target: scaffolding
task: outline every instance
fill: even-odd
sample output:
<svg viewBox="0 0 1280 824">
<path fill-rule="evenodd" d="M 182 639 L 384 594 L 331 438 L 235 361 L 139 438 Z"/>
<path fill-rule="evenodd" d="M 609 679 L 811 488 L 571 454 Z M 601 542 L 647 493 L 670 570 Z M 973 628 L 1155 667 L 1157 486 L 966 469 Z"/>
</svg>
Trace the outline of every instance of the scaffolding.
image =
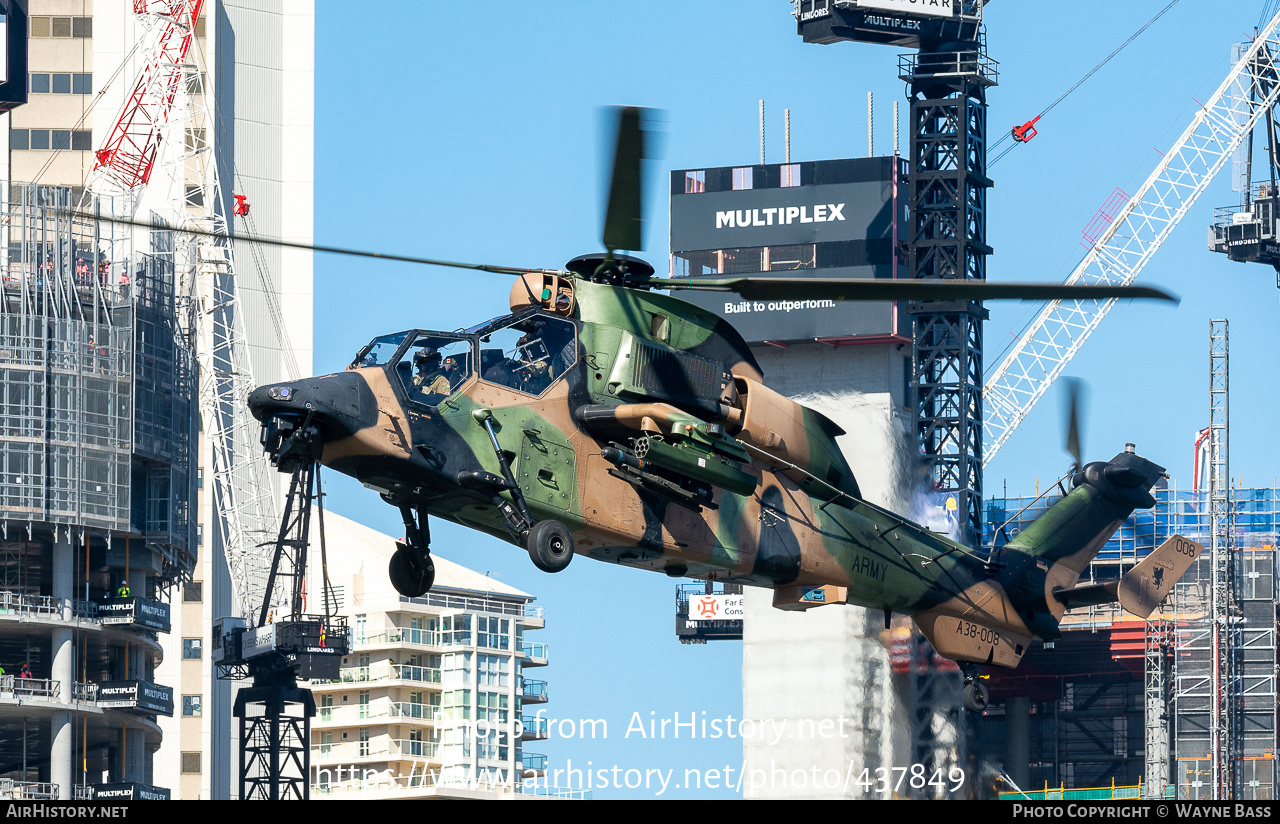
<svg viewBox="0 0 1280 824">
<path fill-rule="evenodd" d="M 1261 488 L 1234 488 L 1229 501 L 1232 583 L 1236 596 L 1229 622 L 1239 635 L 1225 697 L 1235 716 L 1228 755 L 1234 778 L 1226 794 L 1238 800 L 1275 798 L 1277 721 L 1276 543 L 1280 533 L 1280 486 Z M 1167 724 L 1171 732 L 1169 766 L 1162 767 L 1159 753 L 1148 750 L 1145 776 L 1154 785 L 1161 770 L 1166 768 L 1178 798 L 1203 799 L 1212 798 L 1211 737 L 1214 639 L 1210 620 L 1213 564 L 1207 551 L 1180 580 L 1166 609 L 1148 621 L 1146 724 L 1149 744 L 1162 733 L 1152 725 Z M 1085 575 L 1090 581 L 1114 580 L 1175 532 L 1208 546 L 1212 535 L 1212 507 L 1208 490 L 1181 490 L 1173 487 L 1153 490 L 1157 506 L 1133 513 L 1100 551 Z M 997 498 L 987 500 L 985 545 L 1000 547 L 1057 500 L 1057 494 L 1035 498 Z M 1066 613 L 1062 627 L 1102 633 L 1125 618 L 1117 604 Z M 1116 740 L 1133 737 L 1124 713 L 1116 713 L 1110 729 Z M 1173 635 L 1171 671 L 1166 672 L 1160 662 L 1167 632 Z M 1068 783 L 1085 779 L 1078 764 L 1056 779 Z M 1068 758 L 1074 747 L 1065 741 L 1053 754 L 1059 761 Z M 1061 728 L 1056 733 L 1064 738 L 1085 732 Z M 1169 718 L 1161 722 L 1159 706 L 1167 707 Z M 1156 691 L 1169 699 L 1155 700 Z M 1150 791 L 1164 795 L 1156 785 Z"/>
<path fill-rule="evenodd" d="M 195 559 L 191 517 L 194 371 L 192 354 L 181 329 L 170 233 L 154 232 L 147 252 L 137 252 L 133 233 L 75 210 L 70 189 L 14 184 L 0 203 L 0 259 L 4 262 L 0 322 L 0 533 L 7 544 L 16 528 L 29 540 L 37 529 L 80 536 L 90 529 L 111 537 L 136 536 L 161 554 L 171 579 L 189 575 Z"/>
</svg>

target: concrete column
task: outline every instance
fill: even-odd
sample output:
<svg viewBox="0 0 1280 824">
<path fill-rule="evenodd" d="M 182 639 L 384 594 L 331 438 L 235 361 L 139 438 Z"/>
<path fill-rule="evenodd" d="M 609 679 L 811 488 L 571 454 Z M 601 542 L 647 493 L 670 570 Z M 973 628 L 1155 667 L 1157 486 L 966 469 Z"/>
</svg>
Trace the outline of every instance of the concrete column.
<svg viewBox="0 0 1280 824">
<path fill-rule="evenodd" d="M 903 680 L 894 678 L 889 652 L 883 641 L 883 613 L 854 606 L 826 605 L 801 613 L 773 609 L 770 591 L 747 587 L 745 593 L 743 652 L 743 714 L 768 733 L 743 740 L 744 766 L 756 779 L 742 791 L 744 798 L 793 799 L 840 799 L 865 797 L 862 787 L 854 782 L 846 786 L 842 776 L 911 763 L 911 727 Z M 814 344 L 783 349 L 764 347 L 754 350 L 772 388 L 829 416 L 849 434 L 837 440 L 865 495 L 870 501 L 906 512 L 910 478 L 902 471 L 914 457 L 899 419 L 904 400 L 904 373 L 911 346 L 866 346 L 837 349 Z"/>
<path fill-rule="evenodd" d="M 52 743 L 50 762 L 51 781 L 58 785 L 58 797 L 63 800 L 73 799 L 73 772 L 72 768 L 73 734 L 70 707 L 74 686 L 74 664 L 75 652 L 72 631 L 69 627 L 54 629 L 52 635 L 50 677 L 58 683 L 60 702 L 68 706 L 68 710 L 56 712 L 52 718 L 50 731 Z M 70 538 L 60 535 L 55 538 L 52 550 L 52 596 L 59 599 L 66 599 L 63 609 L 63 620 L 72 620 L 73 578 L 75 548 Z"/>
<path fill-rule="evenodd" d="M 1030 764 L 1029 747 L 1030 741 L 1029 718 L 1029 698 L 1022 696 L 1013 696 L 1005 700 L 1005 768 L 1010 778 L 1023 790 L 1027 790 L 1030 782 Z"/>
<path fill-rule="evenodd" d="M 145 783 L 146 775 L 146 732 L 142 729 L 126 728 L 125 733 L 125 767 L 123 780 L 127 782 L 134 782 Z"/>
</svg>

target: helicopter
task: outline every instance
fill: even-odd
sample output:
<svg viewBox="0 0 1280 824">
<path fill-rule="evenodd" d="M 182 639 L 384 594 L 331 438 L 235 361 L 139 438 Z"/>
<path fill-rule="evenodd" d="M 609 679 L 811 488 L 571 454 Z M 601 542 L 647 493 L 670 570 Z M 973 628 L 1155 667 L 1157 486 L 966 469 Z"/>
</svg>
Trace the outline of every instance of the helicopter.
<svg viewBox="0 0 1280 824">
<path fill-rule="evenodd" d="M 431 261 L 512 275 L 508 313 L 456 331 L 414 329 L 378 336 L 361 349 L 343 372 L 258 387 L 247 400 L 261 426 L 261 444 L 282 473 L 318 463 L 357 479 L 399 510 L 406 531 L 389 564 L 390 582 L 404 597 L 422 597 L 434 583 L 429 519 L 443 518 L 525 549 L 536 568 L 562 573 L 577 555 L 666 575 L 769 588 L 779 610 L 849 603 L 910 616 L 939 653 L 962 664 L 965 707 L 979 712 L 988 702 L 976 665 L 1015 667 L 1033 640 L 1060 638 L 1058 623 L 1068 607 L 1119 601 L 1131 613 L 1149 615 L 1204 548 L 1175 535 L 1115 583 L 1077 585 L 1088 563 L 1133 510 L 1155 505 L 1151 492 L 1165 470 L 1128 448 L 1107 462 L 1075 463 L 1071 490 L 996 553 L 984 555 L 865 499 L 835 438 L 846 433 L 831 419 L 770 389 L 747 343 L 728 321 L 662 290 L 685 288 L 729 291 L 754 300 L 801 295 L 840 300 L 1038 299 L 1170 296 L 1150 287 L 759 277 L 658 279 L 651 264 L 617 250 L 641 249 L 640 167 L 645 148 L 638 109 L 620 109 L 601 252 L 574 257 L 563 269 L 530 269 Z"/>
</svg>

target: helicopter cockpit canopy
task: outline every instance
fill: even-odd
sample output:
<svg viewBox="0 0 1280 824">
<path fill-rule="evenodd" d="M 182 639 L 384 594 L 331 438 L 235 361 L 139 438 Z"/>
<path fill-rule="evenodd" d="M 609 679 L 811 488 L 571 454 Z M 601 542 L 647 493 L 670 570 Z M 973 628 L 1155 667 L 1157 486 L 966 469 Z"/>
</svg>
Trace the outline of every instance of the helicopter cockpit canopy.
<svg viewBox="0 0 1280 824">
<path fill-rule="evenodd" d="M 474 340 L 470 335 L 451 333 L 412 331 L 378 337 L 358 354 L 353 367 L 386 366 L 393 363 L 394 380 L 403 388 L 408 401 L 433 407 L 457 390 L 474 372 Z"/>
<path fill-rule="evenodd" d="M 573 322 L 542 312 L 524 313 L 497 319 L 479 330 L 480 336 L 480 380 L 534 396 L 540 395 L 567 373 L 577 360 L 576 328 Z"/>
<path fill-rule="evenodd" d="M 393 382 L 402 387 L 409 401 L 433 407 L 458 390 L 461 385 L 478 373 L 482 381 L 533 396 L 539 396 L 560 380 L 577 362 L 577 331 L 573 321 L 536 309 L 500 317 L 458 332 L 414 330 L 378 337 L 360 351 L 349 368 L 380 367 L 393 374 Z"/>
</svg>

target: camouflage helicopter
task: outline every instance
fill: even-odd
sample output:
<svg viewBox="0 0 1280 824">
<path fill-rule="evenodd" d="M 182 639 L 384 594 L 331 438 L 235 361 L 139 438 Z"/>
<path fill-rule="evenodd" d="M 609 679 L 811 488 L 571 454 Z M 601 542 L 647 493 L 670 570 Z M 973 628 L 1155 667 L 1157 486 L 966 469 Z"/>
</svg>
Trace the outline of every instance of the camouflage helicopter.
<svg viewBox="0 0 1280 824">
<path fill-rule="evenodd" d="M 538 569 L 560 573 L 579 555 L 662 574 L 772 588 L 774 606 L 786 610 L 843 602 L 910 615 L 939 653 L 963 664 L 965 706 L 978 711 L 987 703 L 975 664 L 1015 667 L 1033 639 L 1054 639 L 1067 607 L 1120 600 L 1132 613 L 1149 614 L 1203 549 L 1187 539 L 1173 538 L 1116 583 L 1076 586 L 1089 561 L 1135 508 L 1154 506 L 1151 490 L 1165 470 L 1128 449 L 1109 461 L 1077 465 L 1071 491 L 993 556 L 984 555 L 864 499 L 836 440 L 844 431 L 828 418 L 770 389 L 744 338 L 721 317 L 660 291 L 678 286 L 733 291 L 747 298 L 810 296 L 849 300 L 1168 297 L 1150 288 L 833 279 L 703 278 L 683 283 L 656 277 L 650 264 L 614 250 L 640 248 L 640 160 L 644 147 L 637 109 L 621 111 L 602 253 L 573 258 L 562 271 L 467 265 L 513 275 L 509 313 L 455 332 L 414 329 L 376 337 L 339 373 L 259 387 L 248 398 L 266 450 L 282 472 L 318 461 L 371 487 L 401 512 L 406 532 L 388 567 L 391 582 L 402 595 L 416 598 L 433 586 L 429 522 L 433 515 L 494 536 L 525 549 Z"/>
</svg>

